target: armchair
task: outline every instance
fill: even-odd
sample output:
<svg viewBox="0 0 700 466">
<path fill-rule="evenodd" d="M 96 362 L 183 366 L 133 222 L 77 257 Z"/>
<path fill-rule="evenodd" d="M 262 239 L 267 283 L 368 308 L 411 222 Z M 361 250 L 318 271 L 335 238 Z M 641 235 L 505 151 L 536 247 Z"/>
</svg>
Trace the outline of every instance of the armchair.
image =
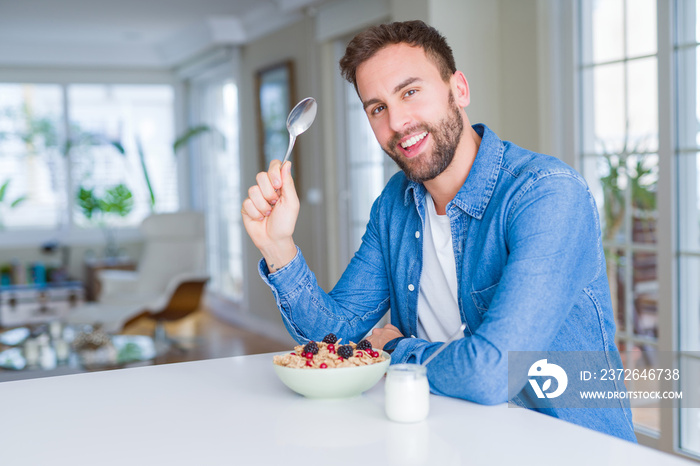
<svg viewBox="0 0 700 466">
<path fill-rule="evenodd" d="M 126 327 L 131 323 L 143 317 L 148 317 L 156 322 L 154 333 L 154 341 L 158 352 L 173 347 L 181 351 L 186 351 L 179 341 L 168 336 L 165 326 L 165 322 L 173 322 L 187 317 L 199 309 L 200 304 L 206 283 L 210 277 L 181 275 L 174 289 L 170 289 L 165 293 L 164 298 L 152 303 L 146 309 L 130 318 L 124 325 Z M 175 284 L 174 280 L 171 285 Z"/>
<path fill-rule="evenodd" d="M 202 213 L 192 211 L 150 215 L 141 223 L 140 230 L 144 238 L 144 244 L 136 271 L 102 270 L 97 274 L 103 288 L 96 304 L 88 304 L 77 309 L 68 316 L 68 322 L 75 324 L 101 324 L 103 329 L 108 332 L 119 332 L 126 322 L 146 309 L 157 309 L 170 299 L 180 283 L 189 280 L 206 278 L 205 267 L 205 232 L 204 217 Z"/>
</svg>

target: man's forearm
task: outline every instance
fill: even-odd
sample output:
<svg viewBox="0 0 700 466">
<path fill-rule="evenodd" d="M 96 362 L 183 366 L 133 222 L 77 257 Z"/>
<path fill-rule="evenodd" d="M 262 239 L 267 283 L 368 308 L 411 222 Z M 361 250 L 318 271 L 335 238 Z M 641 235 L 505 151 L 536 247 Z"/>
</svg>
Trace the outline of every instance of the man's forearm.
<svg viewBox="0 0 700 466">
<path fill-rule="evenodd" d="M 428 364 L 428 376 L 432 392 L 442 395 L 459 398 L 482 404 L 491 405 L 506 402 L 508 397 L 507 386 L 507 360 L 505 355 L 488 342 L 472 336 L 451 343 L 444 351 Z M 392 363 L 421 363 L 442 345 L 441 341 L 432 343 L 416 338 L 403 338 L 398 341 L 392 354 Z"/>
</svg>

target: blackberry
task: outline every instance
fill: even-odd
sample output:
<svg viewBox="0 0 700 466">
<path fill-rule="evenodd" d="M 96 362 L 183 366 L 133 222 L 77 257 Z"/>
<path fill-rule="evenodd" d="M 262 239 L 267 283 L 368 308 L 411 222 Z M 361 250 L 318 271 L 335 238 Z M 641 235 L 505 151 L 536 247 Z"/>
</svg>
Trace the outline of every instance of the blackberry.
<svg viewBox="0 0 700 466">
<path fill-rule="evenodd" d="M 373 348 L 372 347 L 371 343 L 367 340 L 363 340 L 359 342 L 356 347 L 357 350 L 370 350 Z"/>
<path fill-rule="evenodd" d="M 338 348 L 337 353 L 341 358 L 347 359 L 353 356 L 353 350 L 352 346 L 348 345 L 343 345 Z"/>
<path fill-rule="evenodd" d="M 330 344 L 335 344 L 338 340 L 337 336 L 335 334 L 331 333 L 330 333 L 324 337 L 322 341 L 325 343 Z"/>
<path fill-rule="evenodd" d="M 319 350 L 318 345 L 315 341 L 311 341 L 305 345 L 303 349 L 303 352 L 309 353 L 314 355 L 318 354 Z"/>
</svg>

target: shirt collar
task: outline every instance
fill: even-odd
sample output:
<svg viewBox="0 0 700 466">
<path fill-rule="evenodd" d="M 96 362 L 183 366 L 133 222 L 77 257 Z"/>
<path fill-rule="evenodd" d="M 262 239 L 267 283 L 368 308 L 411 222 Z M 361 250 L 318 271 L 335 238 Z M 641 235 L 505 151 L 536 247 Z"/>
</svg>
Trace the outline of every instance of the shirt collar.
<svg viewBox="0 0 700 466">
<path fill-rule="evenodd" d="M 481 219 L 494 191 L 503 158 L 504 146 L 498 136 L 485 125 L 475 123 L 472 127 L 482 139 L 476 156 L 466 181 L 453 200 L 448 203 L 447 210 L 453 204 L 474 218 Z M 425 187 L 420 183 L 409 181 L 405 193 L 404 201 L 406 206 L 413 199 L 417 206 L 424 201 L 426 191 Z"/>
</svg>

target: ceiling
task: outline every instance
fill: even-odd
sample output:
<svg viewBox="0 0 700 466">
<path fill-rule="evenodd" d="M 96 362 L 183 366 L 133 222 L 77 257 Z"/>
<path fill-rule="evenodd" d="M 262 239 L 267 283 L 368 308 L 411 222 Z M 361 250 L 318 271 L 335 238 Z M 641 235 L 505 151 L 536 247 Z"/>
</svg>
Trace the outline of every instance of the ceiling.
<svg viewBox="0 0 700 466">
<path fill-rule="evenodd" d="M 321 0 L 0 0 L 0 66 L 119 66 L 161 68 L 175 66 L 216 45 L 227 44 L 243 44 L 301 19 L 307 8 L 320 4 Z"/>
</svg>

